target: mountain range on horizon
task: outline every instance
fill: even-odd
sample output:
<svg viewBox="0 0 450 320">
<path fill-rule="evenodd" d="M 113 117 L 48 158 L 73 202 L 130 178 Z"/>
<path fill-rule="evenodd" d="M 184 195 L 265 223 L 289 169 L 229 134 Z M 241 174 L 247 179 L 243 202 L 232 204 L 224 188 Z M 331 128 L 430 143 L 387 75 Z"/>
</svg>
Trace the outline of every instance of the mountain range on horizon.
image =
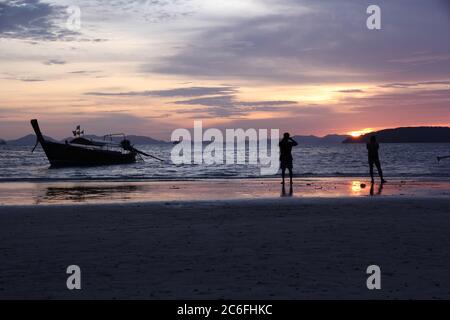
<svg viewBox="0 0 450 320">
<path fill-rule="evenodd" d="M 372 135 L 376 135 L 379 142 L 384 143 L 450 143 L 450 127 L 400 127 L 402 128 L 385 129 L 365 134 L 358 137 L 353 137 L 349 135 L 331 134 L 321 137 L 313 135 L 294 135 L 292 138 L 301 144 L 327 144 L 350 143 L 362 143 L 367 142 Z M 146 136 L 134 135 L 130 135 L 126 137 L 135 145 L 159 145 L 169 144 L 172 142 L 159 140 Z M 29 134 L 20 138 L 11 140 L 0 139 L 0 145 L 24 146 L 36 144 L 36 136 L 33 134 Z M 87 139 L 103 140 L 103 137 L 95 135 L 84 135 Z M 73 138 L 70 137 L 60 140 L 45 136 L 46 139 L 57 142 L 58 141 L 63 142 Z M 121 138 L 115 138 L 112 140 L 118 142 Z"/>
<path fill-rule="evenodd" d="M 350 136 L 348 135 L 330 134 L 322 137 L 320 137 L 313 135 L 296 135 L 292 137 L 296 141 L 301 144 L 326 144 L 341 143 Z"/>
<path fill-rule="evenodd" d="M 18 146 L 22 146 L 33 145 L 36 143 L 36 134 L 28 134 L 28 135 L 12 140 L 6 140 L 0 139 L 4 141 L 6 145 Z M 154 144 L 165 144 L 170 143 L 161 140 L 157 140 L 150 137 L 134 135 L 130 135 L 126 137 L 132 142 L 130 143 L 139 145 Z M 44 135 L 45 139 L 55 142 L 62 142 L 73 139 L 73 137 L 69 137 L 60 140 Z M 95 135 L 85 135 L 84 137 L 89 139 L 98 140 L 103 140 L 103 137 Z M 113 141 L 120 141 L 120 138 L 113 138 Z"/>
<path fill-rule="evenodd" d="M 323 137 L 312 135 L 296 135 L 292 137 L 300 143 L 305 144 L 317 144 L 340 143 L 350 136 L 348 135 L 329 134 Z M 139 145 L 147 145 L 168 144 L 172 142 L 167 141 L 159 140 L 146 136 L 130 135 L 126 137 L 131 141 L 132 144 Z M 34 145 L 36 142 L 36 136 L 33 134 L 28 134 L 28 135 L 21 137 L 17 139 L 9 140 L 0 139 L 0 144 L 3 144 L 15 146 L 19 146 Z M 51 141 L 58 142 L 63 142 L 72 139 L 72 137 L 68 137 L 64 139 L 59 140 L 45 135 L 45 138 Z M 83 137 L 90 139 L 99 140 L 103 140 L 103 137 L 95 135 L 86 135 Z M 112 140 L 118 142 L 121 138 L 115 138 Z M 2 140 L 5 143 L 1 143 Z"/>
</svg>

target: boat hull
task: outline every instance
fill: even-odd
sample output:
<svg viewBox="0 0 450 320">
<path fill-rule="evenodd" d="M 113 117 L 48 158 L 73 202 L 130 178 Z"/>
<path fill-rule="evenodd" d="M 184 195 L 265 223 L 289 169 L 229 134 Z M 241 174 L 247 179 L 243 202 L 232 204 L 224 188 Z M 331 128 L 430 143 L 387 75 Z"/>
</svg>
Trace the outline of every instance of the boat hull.
<svg viewBox="0 0 450 320">
<path fill-rule="evenodd" d="M 136 162 L 136 152 L 123 152 L 98 148 L 93 148 L 75 145 L 68 143 L 62 143 L 49 141 L 45 139 L 40 130 L 37 119 L 31 120 L 31 124 L 36 134 L 38 141 L 41 145 L 52 167 L 65 167 L 88 166 L 99 166 L 108 165 L 127 164 Z"/>
<path fill-rule="evenodd" d="M 43 149 L 52 167 L 62 167 L 85 166 L 118 165 L 116 164 L 127 164 L 136 162 L 136 154 L 132 153 L 124 153 L 116 151 L 106 150 L 88 149 L 68 144 L 50 142 L 46 141 L 45 143 L 41 143 Z"/>
</svg>

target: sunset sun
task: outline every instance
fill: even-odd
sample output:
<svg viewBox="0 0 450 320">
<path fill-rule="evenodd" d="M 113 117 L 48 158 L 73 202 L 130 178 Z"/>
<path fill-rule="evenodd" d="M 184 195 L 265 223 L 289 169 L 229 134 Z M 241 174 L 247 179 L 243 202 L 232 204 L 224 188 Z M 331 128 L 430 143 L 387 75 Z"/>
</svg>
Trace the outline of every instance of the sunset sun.
<svg viewBox="0 0 450 320">
<path fill-rule="evenodd" d="M 348 134 L 355 138 L 359 137 L 363 135 L 374 131 L 374 129 L 370 128 L 366 128 L 361 130 L 348 132 Z"/>
</svg>

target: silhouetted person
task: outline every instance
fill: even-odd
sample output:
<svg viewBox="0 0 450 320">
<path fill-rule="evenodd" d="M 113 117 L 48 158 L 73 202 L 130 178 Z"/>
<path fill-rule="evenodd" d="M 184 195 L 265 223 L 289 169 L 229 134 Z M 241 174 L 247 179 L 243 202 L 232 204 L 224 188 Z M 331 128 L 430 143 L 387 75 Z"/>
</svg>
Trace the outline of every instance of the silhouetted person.
<svg viewBox="0 0 450 320">
<path fill-rule="evenodd" d="M 292 182 L 293 174 L 293 166 L 292 147 L 298 145 L 298 143 L 291 138 L 289 133 L 284 133 L 283 138 L 280 142 L 279 144 L 280 152 L 280 165 L 282 172 L 282 184 L 286 183 L 285 182 L 285 172 L 287 168 L 289 171 L 290 183 L 292 186 L 293 180 Z"/>
<path fill-rule="evenodd" d="M 379 152 L 378 154 L 379 146 L 375 136 L 371 136 L 370 141 L 367 145 L 368 155 L 368 160 L 370 169 L 370 173 L 372 184 L 374 181 L 374 174 L 373 170 L 374 164 L 377 168 L 377 170 L 380 177 L 382 183 L 386 182 L 383 177 L 383 174 L 379 158 Z"/>
</svg>

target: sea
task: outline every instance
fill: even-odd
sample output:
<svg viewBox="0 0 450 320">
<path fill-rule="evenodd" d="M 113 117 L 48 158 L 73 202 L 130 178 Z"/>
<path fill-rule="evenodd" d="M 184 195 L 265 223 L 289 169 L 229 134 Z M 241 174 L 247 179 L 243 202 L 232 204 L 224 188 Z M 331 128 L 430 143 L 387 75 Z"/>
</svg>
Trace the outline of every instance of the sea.
<svg viewBox="0 0 450 320">
<path fill-rule="evenodd" d="M 223 179 L 262 178 L 259 165 L 248 165 L 226 164 L 220 165 L 192 164 L 176 165 L 171 162 L 170 156 L 173 145 L 139 145 L 135 147 L 145 152 L 166 160 L 162 162 L 149 158 L 145 158 L 133 164 L 96 167 L 50 168 L 48 161 L 42 149 L 38 147 L 32 154 L 32 146 L 12 146 L 8 145 L 0 146 L 0 182 L 28 182 L 85 181 L 125 181 Z M 364 144 L 336 144 L 322 145 L 301 144 L 293 150 L 295 177 L 362 177 L 368 175 L 367 152 Z M 450 158 L 437 161 L 437 156 L 450 156 L 450 144 L 446 143 L 436 144 L 431 143 L 423 144 L 380 144 L 380 157 L 386 178 L 428 178 L 433 179 L 450 178 Z"/>
</svg>

